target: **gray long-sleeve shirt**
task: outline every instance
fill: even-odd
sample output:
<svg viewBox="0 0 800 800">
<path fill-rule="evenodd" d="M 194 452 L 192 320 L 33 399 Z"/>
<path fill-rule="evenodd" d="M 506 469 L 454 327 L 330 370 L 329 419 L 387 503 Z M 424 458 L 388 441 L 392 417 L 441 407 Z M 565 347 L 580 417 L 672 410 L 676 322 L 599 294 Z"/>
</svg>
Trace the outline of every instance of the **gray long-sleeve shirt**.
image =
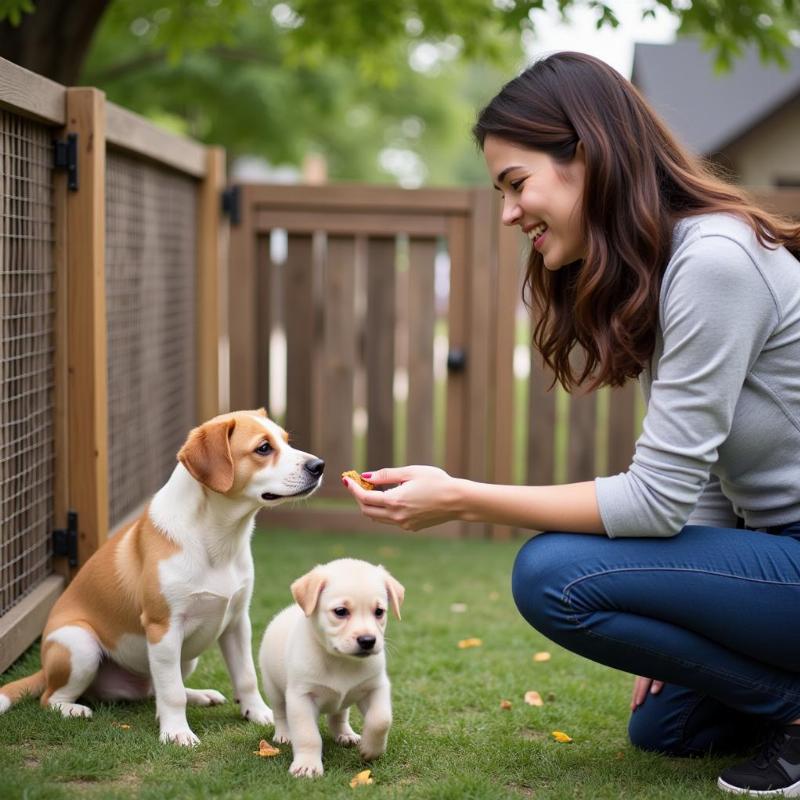
<svg viewBox="0 0 800 800">
<path fill-rule="evenodd" d="M 642 373 L 640 381 L 647 405 L 642 434 L 637 442 L 633 462 L 626 473 L 595 479 L 601 517 L 608 536 L 672 536 L 688 523 L 732 527 L 738 514 L 750 527 L 764 527 L 800 520 L 800 263 L 784 248 L 771 250 L 760 245 L 748 224 L 728 214 L 710 214 L 681 220 L 673 232 L 672 254 L 662 283 L 656 344 L 650 368 Z"/>
</svg>

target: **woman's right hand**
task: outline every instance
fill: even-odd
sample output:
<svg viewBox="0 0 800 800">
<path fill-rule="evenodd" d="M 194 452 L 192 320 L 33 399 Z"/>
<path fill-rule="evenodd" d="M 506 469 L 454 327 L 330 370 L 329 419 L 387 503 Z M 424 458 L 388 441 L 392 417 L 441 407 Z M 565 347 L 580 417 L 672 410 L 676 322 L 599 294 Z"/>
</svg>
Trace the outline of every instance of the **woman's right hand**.
<svg viewBox="0 0 800 800">
<path fill-rule="evenodd" d="M 645 677 L 637 676 L 634 683 L 631 701 L 631 710 L 634 711 L 644 703 L 648 694 L 658 694 L 664 686 L 665 682 Z"/>
</svg>

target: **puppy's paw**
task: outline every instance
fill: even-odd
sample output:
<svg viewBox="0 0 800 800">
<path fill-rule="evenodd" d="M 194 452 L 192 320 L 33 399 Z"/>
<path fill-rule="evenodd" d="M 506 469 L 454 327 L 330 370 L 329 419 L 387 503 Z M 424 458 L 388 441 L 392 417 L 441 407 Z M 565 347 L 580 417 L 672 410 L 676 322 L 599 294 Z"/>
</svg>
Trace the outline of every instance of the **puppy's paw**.
<svg viewBox="0 0 800 800">
<path fill-rule="evenodd" d="M 335 741 L 339 744 L 345 746 L 350 746 L 359 744 L 361 740 L 361 736 L 352 730 L 348 732 L 342 732 L 336 736 Z"/>
<path fill-rule="evenodd" d="M 362 738 L 362 739 L 359 745 L 359 751 L 361 756 L 364 761 L 371 761 L 376 759 L 384 754 L 386 749 L 386 742 L 369 742 Z"/>
<path fill-rule="evenodd" d="M 218 691 L 211 689 L 187 689 L 186 690 L 187 703 L 200 706 L 208 706 L 222 704 L 226 703 L 226 698 Z"/>
<path fill-rule="evenodd" d="M 293 761 L 289 769 L 290 773 L 296 777 L 306 777 L 311 778 L 323 775 L 323 766 L 321 760 L 313 757 L 303 756 L 298 756 Z"/>
<path fill-rule="evenodd" d="M 272 711 L 264 702 L 259 700 L 241 704 L 241 714 L 246 719 L 257 724 L 265 725 L 269 725 L 273 724 L 274 720 Z"/>
<path fill-rule="evenodd" d="M 163 729 L 160 734 L 160 739 L 162 743 L 173 743 L 182 746 L 189 747 L 193 747 L 199 744 L 199 738 L 187 727 L 183 728 Z"/>
<path fill-rule="evenodd" d="M 287 744 L 291 741 L 288 730 L 285 729 L 278 726 L 276 726 L 274 733 L 272 737 L 273 742 L 284 744 Z"/>
</svg>

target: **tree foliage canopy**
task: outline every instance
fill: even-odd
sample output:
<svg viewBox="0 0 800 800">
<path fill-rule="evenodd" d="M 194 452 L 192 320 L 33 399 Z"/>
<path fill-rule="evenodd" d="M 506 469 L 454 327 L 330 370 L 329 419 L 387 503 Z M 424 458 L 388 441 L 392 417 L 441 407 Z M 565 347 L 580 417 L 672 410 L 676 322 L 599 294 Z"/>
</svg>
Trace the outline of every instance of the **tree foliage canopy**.
<svg viewBox="0 0 800 800">
<path fill-rule="evenodd" d="M 332 177 L 356 180 L 386 180 L 387 175 L 414 174 L 424 162 L 427 182 L 468 182 L 483 178 L 467 133 L 475 111 L 524 61 L 521 36 L 535 37 L 537 21 L 554 12 L 566 18 L 579 7 L 592 10 L 598 27 L 619 25 L 612 2 L 597 0 L 286 0 L 14 0 L 0 0 L 0 54 L 63 83 L 99 86 L 114 101 L 204 141 L 223 144 L 231 154 L 261 154 L 274 163 L 298 163 L 304 154 L 315 150 L 327 156 Z M 644 17 L 666 8 L 679 22 L 679 32 L 696 35 L 715 51 L 719 66 L 729 65 L 745 47 L 756 46 L 765 60 L 781 61 L 800 25 L 800 0 L 643 0 Z"/>
</svg>

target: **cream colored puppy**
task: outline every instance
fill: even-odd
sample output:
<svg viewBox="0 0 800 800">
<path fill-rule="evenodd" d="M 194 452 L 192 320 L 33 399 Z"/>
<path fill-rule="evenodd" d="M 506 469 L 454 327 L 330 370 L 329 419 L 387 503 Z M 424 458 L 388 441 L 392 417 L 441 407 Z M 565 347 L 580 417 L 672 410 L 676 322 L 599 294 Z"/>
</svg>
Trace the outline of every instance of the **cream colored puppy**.
<svg viewBox="0 0 800 800">
<path fill-rule="evenodd" d="M 315 568 L 292 584 L 291 591 L 296 603 L 280 612 L 270 623 L 263 637 L 259 658 L 265 691 L 272 704 L 275 726 L 274 741 L 293 743 L 293 761 L 289 770 L 293 775 L 311 777 L 323 774 L 322 743 L 318 725 L 319 713 L 327 713 L 331 733 L 339 744 L 358 744 L 363 759 L 370 760 L 384 754 L 392 719 L 390 685 L 386 672 L 384 638 L 389 606 L 399 620 L 404 587 L 382 567 L 353 559 L 338 559 Z M 363 735 L 356 734 L 349 725 L 349 710 L 355 703 L 364 717 Z"/>
</svg>

